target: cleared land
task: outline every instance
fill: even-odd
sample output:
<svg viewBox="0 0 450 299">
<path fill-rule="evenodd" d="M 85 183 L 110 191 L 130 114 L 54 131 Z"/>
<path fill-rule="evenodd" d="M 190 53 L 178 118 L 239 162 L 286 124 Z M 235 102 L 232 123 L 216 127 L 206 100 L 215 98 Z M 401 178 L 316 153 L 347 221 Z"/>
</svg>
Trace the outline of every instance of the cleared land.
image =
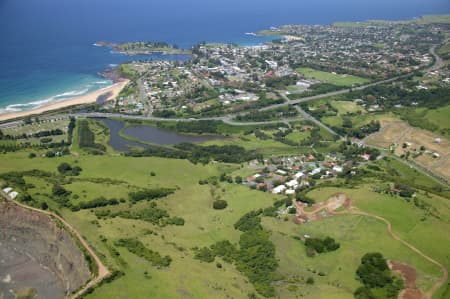
<svg viewBox="0 0 450 299">
<path fill-rule="evenodd" d="M 331 101 L 330 103 L 333 107 L 337 109 L 339 114 L 342 115 L 348 113 L 366 113 L 366 110 L 362 107 L 354 102 L 350 101 Z"/>
<path fill-rule="evenodd" d="M 346 74 L 338 74 L 327 72 L 316 70 L 315 69 L 302 67 L 297 69 L 297 73 L 298 72 L 303 75 L 307 78 L 315 79 L 323 82 L 332 84 L 340 86 L 349 86 L 357 84 L 361 84 L 369 82 L 369 80 L 364 78 Z"/>
<path fill-rule="evenodd" d="M 389 149 L 391 145 L 396 155 L 400 156 L 405 155 L 409 152 L 410 157 L 418 164 L 427 169 L 449 180 L 450 180 L 450 142 L 441 136 L 425 130 L 413 127 L 402 121 L 394 121 L 390 122 L 383 122 L 380 131 L 369 136 L 364 140 L 367 144 Z"/>
</svg>

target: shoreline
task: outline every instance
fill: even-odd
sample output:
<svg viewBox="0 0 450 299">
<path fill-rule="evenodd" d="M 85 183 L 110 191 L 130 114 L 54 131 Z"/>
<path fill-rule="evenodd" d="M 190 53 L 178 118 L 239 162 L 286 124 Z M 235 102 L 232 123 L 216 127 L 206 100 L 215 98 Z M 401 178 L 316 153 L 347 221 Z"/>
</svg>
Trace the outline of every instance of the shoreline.
<svg viewBox="0 0 450 299">
<path fill-rule="evenodd" d="M 50 111 L 68 107 L 82 104 L 95 103 L 100 96 L 107 94 L 106 98 L 102 99 L 102 102 L 105 102 L 111 99 L 116 97 L 129 81 L 128 79 L 122 79 L 122 80 L 108 87 L 103 88 L 84 95 L 57 102 L 50 103 L 34 109 L 28 110 L 23 111 L 11 112 L 0 114 L 0 121 L 5 121 L 18 118 L 23 117 L 39 114 Z"/>
</svg>

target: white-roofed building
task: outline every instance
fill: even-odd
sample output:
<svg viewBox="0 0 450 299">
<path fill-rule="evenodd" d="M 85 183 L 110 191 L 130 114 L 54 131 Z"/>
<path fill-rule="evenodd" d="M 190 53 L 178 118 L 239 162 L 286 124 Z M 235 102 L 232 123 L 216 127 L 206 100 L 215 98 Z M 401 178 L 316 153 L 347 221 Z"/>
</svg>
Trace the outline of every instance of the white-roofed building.
<svg viewBox="0 0 450 299">
<path fill-rule="evenodd" d="M 289 189 L 285 191 L 286 196 L 287 195 L 291 195 L 295 194 L 295 190 L 291 189 Z"/>
<path fill-rule="evenodd" d="M 297 180 L 294 179 L 286 183 L 286 186 L 292 188 L 296 188 L 294 187 L 298 186 L 298 184 Z"/>
<path fill-rule="evenodd" d="M 338 165 L 336 165 L 331 169 L 334 171 L 340 173 L 343 171 L 343 167 Z"/>
<path fill-rule="evenodd" d="M 11 192 L 13 189 L 11 187 L 7 187 L 3 189 L 3 192 L 7 194 Z"/>
<path fill-rule="evenodd" d="M 14 191 L 13 191 L 8 194 L 11 199 L 15 199 L 19 194 L 18 192 Z"/>
<path fill-rule="evenodd" d="M 293 176 L 297 179 L 298 179 L 304 176 L 304 173 L 303 172 L 299 172 L 297 173 Z"/>
<path fill-rule="evenodd" d="M 321 172 L 321 168 L 316 168 L 314 169 L 308 174 L 313 175 L 320 173 Z"/>
<path fill-rule="evenodd" d="M 272 193 L 275 194 L 279 194 L 285 191 L 286 190 L 286 186 L 284 185 L 280 185 L 278 186 L 274 188 L 273 187 Z"/>
</svg>

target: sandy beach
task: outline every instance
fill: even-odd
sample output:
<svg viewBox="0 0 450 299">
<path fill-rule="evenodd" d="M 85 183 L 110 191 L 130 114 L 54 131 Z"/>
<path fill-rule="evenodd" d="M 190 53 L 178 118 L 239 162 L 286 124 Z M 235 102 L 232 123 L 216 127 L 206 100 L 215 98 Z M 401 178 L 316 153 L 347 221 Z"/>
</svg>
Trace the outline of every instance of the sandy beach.
<svg viewBox="0 0 450 299">
<path fill-rule="evenodd" d="M 101 89 L 85 95 L 65 100 L 64 101 L 51 103 L 31 110 L 22 111 L 0 114 L 0 121 L 8 120 L 26 116 L 40 114 L 48 111 L 60 109 L 66 107 L 82 104 L 92 103 L 96 102 L 97 98 L 105 94 L 103 101 L 109 100 L 116 97 L 129 81 L 130 80 L 124 80 L 109 87 Z"/>
</svg>

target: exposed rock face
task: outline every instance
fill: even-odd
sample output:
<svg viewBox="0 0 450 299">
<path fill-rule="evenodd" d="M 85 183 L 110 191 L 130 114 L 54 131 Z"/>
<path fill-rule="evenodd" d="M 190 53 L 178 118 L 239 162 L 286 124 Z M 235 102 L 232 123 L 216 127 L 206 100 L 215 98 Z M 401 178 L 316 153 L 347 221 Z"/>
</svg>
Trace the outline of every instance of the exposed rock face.
<svg viewBox="0 0 450 299">
<path fill-rule="evenodd" d="M 0 298 L 14 298 L 17 293 L 26 289 L 32 289 L 37 294 L 31 298 L 39 298 L 60 299 L 82 286 L 92 277 L 83 254 L 69 234 L 47 215 L 25 209 L 14 204 L 0 201 Z"/>
</svg>

